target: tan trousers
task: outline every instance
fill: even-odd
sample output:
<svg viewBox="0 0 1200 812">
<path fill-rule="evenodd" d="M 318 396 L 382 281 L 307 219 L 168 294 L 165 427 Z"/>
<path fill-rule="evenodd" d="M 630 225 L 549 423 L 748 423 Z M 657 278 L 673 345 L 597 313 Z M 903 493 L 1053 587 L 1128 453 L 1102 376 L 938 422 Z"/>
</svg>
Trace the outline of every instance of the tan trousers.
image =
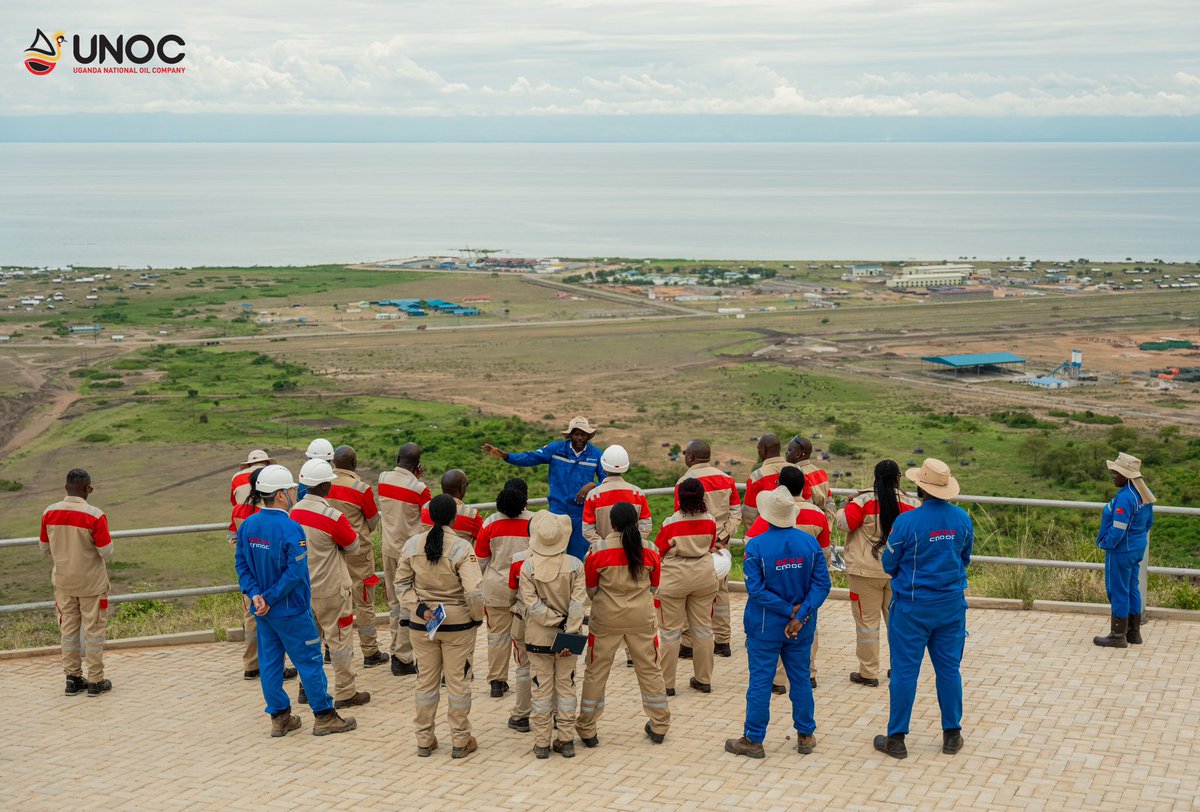
<svg viewBox="0 0 1200 812">
<path fill-rule="evenodd" d="M 847 575 L 847 581 L 850 593 L 850 606 L 855 623 L 857 647 L 856 651 L 859 664 L 859 675 L 867 679 L 879 679 L 880 624 L 881 618 L 886 624 L 892 594 L 890 578 L 881 578 Z"/>
<path fill-rule="evenodd" d="M 374 549 L 369 547 L 366 551 L 346 557 L 346 565 L 353 583 L 352 589 L 354 606 L 354 626 L 357 632 L 364 657 L 372 656 L 379 651 L 376 631 L 375 608 L 375 586 L 367 586 L 364 582 L 369 579 L 376 579 L 374 567 Z M 365 546 L 361 540 L 360 545 Z"/>
<path fill-rule="evenodd" d="M 689 630 L 693 649 L 692 662 L 695 679 L 702 683 L 711 684 L 714 658 L 713 615 L 718 591 L 701 592 L 680 596 L 664 596 L 660 593 L 658 597 L 662 668 L 665 688 L 671 689 L 675 688 L 679 649 L 684 631 Z"/>
<path fill-rule="evenodd" d="M 62 660 L 65 673 L 70 676 L 83 677 L 82 666 L 86 660 L 88 682 L 98 682 L 104 679 L 103 657 L 106 638 L 107 595 L 83 596 L 70 595 L 55 589 L 54 593 L 61 636 Z"/>
<path fill-rule="evenodd" d="M 725 645 L 731 644 L 731 608 L 728 578 L 722 578 L 718 584 L 718 590 L 712 620 L 712 624 L 715 635 L 715 643 Z"/>
<path fill-rule="evenodd" d="M 312 609 L 323 638 L 330 651 L 330 660 L 334 672 L 333 695 L 335 700 L 349 699 L 357 693 L 356 678 L 358 670 L 354 661 L 353 606 L 350 589 L 341 594 L 312 599 Z"/>
<path fill-rule="evenodd" d="M 605 691 L 613 660 L 623 641 L 632 660 L 641 692 L 643 708 L 655 733 L 665 734 L 669 728 L 670 716 L 658 653 L 658 640 L 653 630 L 608 634 L 590 634 L 585 659 L 586 667 L 576 728 L 581 738 L 595 737 L 597 724 L 603 713 Z"/>
<path fill-rule="evenodd" d="M 531 726 L 534 737 L 534 746 L 549 747 L 554 736 L 552 725 L 557 722 L 557 740 L 565 742 L 573 741 L 575 733 L 576 707 L 575 669 L 578 657 L 574 655 L 559 657 L 554 655 L 533 653 L 528 655 L 533 674 Z"/>
<path fill-rule="evenodd" d="M 514 616 L 509 606 L 495 606 L 489 605 L 484 609 L 487 626 L 488 666 L 488 681 L 508 681 L 509 660 L 514 650 L 512 628 Z"/>
<path fill-rule="evenodd" d="M 512 618 L 511 627 L 511 648 L 516 666 L 514 679 L 515 685 L 515 704 L 510 718 L 521 719 L 530 717 L 532 709 L 531 657 L 525 649 L 524 620 L 520 617 L 513 615 L 509 612 Z"/>
<path fill-rule="evenodd" d="M 259 669 L 257 651 L 258 647 L 256 630 L 257 626 L 256 617 L 251 608 L 251 604 L 248 598 L 243 594 L 243 628 L 245 638 L 243 656 L 244 671 L 253 671 Z"/>
<path fill-rule="evenodd" d="M 398 560 L 384 554 L 383 564 L 385 593 L 389 607 L 389 627 L 391 631 L 391 641 L 388 652 L 409 665 L 415 661 L 410 638 L 408 623 L 410 615 L 401 605 L 395 590 L 394 581 Z"/>
<path fill-rule="evenodd" d="M 450 728 L 453 746 L 462 747 L 467 745 L 471 737 L 469 714 L 471 706 L 471 658 L 475 645 L 477 629 L 438 633 L 431 642 L 425 632 L 414 632 L 411 638 L 418 668 L 417 683 L 415 689 L 415 707 L 414 726 L 419 747 L 430 747 L 436 742 L 435 731 L 436 712 L 439 703 L 441 678 L 445 675 L 447 690 L 447 721 Z"/>
</svg>

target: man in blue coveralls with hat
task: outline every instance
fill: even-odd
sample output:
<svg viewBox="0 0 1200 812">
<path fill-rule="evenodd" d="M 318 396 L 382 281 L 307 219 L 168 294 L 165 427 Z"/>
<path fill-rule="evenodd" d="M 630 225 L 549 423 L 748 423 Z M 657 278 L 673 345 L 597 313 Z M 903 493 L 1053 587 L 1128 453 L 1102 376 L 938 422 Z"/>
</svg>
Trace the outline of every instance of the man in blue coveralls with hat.
<svg viewBox="0 0 1200 812">
<path fill-rule="evenodd" d="M 1111 608 L 1110 635 L 1094 637 L 1096 646 L 1124 648 L 1129 644 L 1141 644 L 1142 596 L 1139 586 L 1140 564 L 1148 546 L 1148 533 L 1153 524 L 1153 505 L 1156 500 L 1143 479 L 1140 459 L 1121 452 L 1115 460 L 1105 462 L 1112 472 L 1113 480 L 1119 491 L 1104 508 L 1096 545 L 1105 551 L 1105 585 Z"/>
<path fill-rule="evenodd" d="M 590 547 L 582 532 L 582 520 L 586 495 L 606 476 L 600 464 L 602 452 L 589 442 L 597 430 L 586 417 L 578 416 L 571 420 L 566 430 L 561 433 L 566 439 L 549 443 L 534 451 L 518 453 L 505 452 L 487 442 L 482 446 L 483 452 L 519 467 L 531 467 L 547 463 L 549 467 L 549 512 L 571 517 L 572 534 L 567 553 L 583 561 Z"/>
<path fill-rule="evenodd" d="M 810 655 L 817 624 L 817 611 L 830 592 L 830 579 L 824 554 L 816 537 L 794 526 L 800 509 L 788 488 L 780 487 L 758 495 L 757 508 L 770 528 L 746 542 L 743 565 L 747 596 L 744 618 L 749 671 L 744 734 L 740 739 L 728 739 L 725 744 L 725 751 L 754 758 L 765 758 L 763 743 L 769 719 L 772 685 L 778 663 L 781 659 L 790 684 L 793 722 L 797 732 L 797 751 L 802 754 L 812 753 L 816 745 L 813 695 L 810 680 Z"/>
<path fill-rule="evenodd" d="M 893 594 L 887 627 L 891 662 L 890 713 L 886 736 L 875 736 L 874 748 L 896 759 L 907 758 L 905 737 L 908 733 L 921 663 L 927 648 L 934 669 L 943 730 L 943 753 L 954 754 L 961 750 L 962 686 L 960 667 L 966 636 L 966 571 L 972 552 L 974 536 L 972 521 L 966 511 L 946 501 L 959 495 L 959 484 L 943 461 L 930 458 L 919 468 L 908 469 L 906 477 L 917 485 L 922 506 L 897 516 L 881 557 L 882 568 L 890 575 Z"/>
<path fill-rule="evenodd" d="M 296 484 L 290 472 L 281 465 L 268 465 L 257 474 L 256 493 L 263 509 L 246 519 L 238 529 L 235 558 L 240 588 L 251 604 L 256 617 L 261 686 L 272 721 L 271 737 L 282 737 L 302 726 L 299 718 L 291 713 L 291 701 L 282 686 L 285 651 L 297 668 L 315 717 L 313 735 L 326 735 L 354 730 L 357 721 L 337 715 L 327 689 L 318 630 L 312 612 L 306 536 L 302 527 L 287 515 L 295 501 Z"/>
</svg>

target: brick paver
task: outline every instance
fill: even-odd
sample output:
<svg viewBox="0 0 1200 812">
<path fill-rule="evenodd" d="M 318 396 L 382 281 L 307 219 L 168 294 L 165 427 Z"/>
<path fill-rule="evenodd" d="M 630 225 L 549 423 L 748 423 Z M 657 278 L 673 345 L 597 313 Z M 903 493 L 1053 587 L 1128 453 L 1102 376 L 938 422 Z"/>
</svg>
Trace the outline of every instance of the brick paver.
<svg viewBox="0 0 1200 812">
<path fill-rule="evenodd" d="M 472 720 L 481 750 L 467 760 L 451 761 L 442 700 L 438 716 L 443 747 L 428 759 L 417 759 L 411 724 L 413 678 L 393 678 L 385 667 L 364 671 L 360 685 L 374 694 L 371 704 L 353 711 L 361 726 L 351 734 L 320 738 L 311 737 L 312 715 L 305 707 L 301 733 L 271 740 L 258 683 L 241 680 L 239 644 L 214 644 L 108 654 L 105 667 L 115 690 L 102 698 L 64 697 L 58 659 L 47 657 L 0 663 L 0 757 L 4 778 L 2 806 L 11 808 L 232 809 L 354 808 L 443 809 L 704 809 L 734 806 L 759 812 L 802 808 L 877 809 L 1193 809 L 1200 806 L 1200 749 L 1195 722 L 1200 715 L 1200 624 L 1162 621 L 1147 623 L 1144 646 L 1122 650 L 1096 649 L 1089 638 L 1103 630 L 1104 619 L 1046 613 L 972 610 L 964 666 L 967 747 L 956 757 L 942 755 L 932 673 L 926 660 L 906 761 L 896 762 L 873 752 L 870 739 L 884 728 L 888 690 L 853 686 L 846 677 L 855 666 L 852 622 L 844 601 L 831 601 L 821 619 L 816 753 L 796 755 L 786 699 L 777 698 L 763 762 L 724 754 L 723 739 L 741 734 L 746 666 L 736 623 L 733 659 L 718 659 L 711 696 L 687 690 L 688 663 L 681 663 L 680 695 L 672 700 L 673 723 L 664 746 L 647 740 L 633 671 L 615 667 L 596 751 L 579 747 L 576 759 L 533 760 L 530 736 L 506 729 L 512 698 L 490 699 L 483 674 L 485 635 L 479 636 Z"/>
</svg>

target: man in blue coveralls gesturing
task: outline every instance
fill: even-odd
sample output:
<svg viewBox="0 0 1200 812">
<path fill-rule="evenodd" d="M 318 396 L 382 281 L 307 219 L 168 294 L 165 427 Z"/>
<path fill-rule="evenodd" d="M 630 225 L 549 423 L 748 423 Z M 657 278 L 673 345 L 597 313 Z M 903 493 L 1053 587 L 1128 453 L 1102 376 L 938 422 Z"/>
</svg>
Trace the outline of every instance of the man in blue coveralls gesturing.
<svg viewBox="0 0 1200 812">
<path fill-rule="evenodd" d="M 891 662 L 890 713 L 886 736 L 875 736 L 874 748 L 896 759 L 907 758 L 905 738 L 909 728 L 921 663 L 927 647 L 936 676 L 936 687 L 943 729 L 943 753 L 956 754 L 962 747 L 961 725 L 963 700 L 960 667 L 966 636 L 966 573 L 973 547 L 973 524 L 966 511 L 946 501 L 959 495 L 959 484 L 943 461 L 930 458 L 919 468 L 908 469 L 906 477 L 917 485 L 922 506 L 897 516 L 881 558 L 882 567 L 892 578 L 893 597 L 889 612 L 888 635 Z"/>
<path fill-rule="evenodd" d="M 589 442 L 597 431 L 585 417 L 578 416 L 573 418 L 562 434 L 566 439 L 549 443 L 534 451 L 519 453 L 505 452 L 490 444 L 483 444 L 482 451 L 518 467 L 531 467 L 547 463 L 549 467 L 549 508 L 552 513 L 570 516 L 572 523 L 572 534 L 567 553 L 583 561 L 589 546 L 581 531 L 584 503 L 587 495 L 605 476 L 600 464 L 602 452 Z"/>
<path fill-rule="evenodd" d="M 726 741 L 725 751 L 754 758 L 765 758 L 763 743 L 769 719 L 773 680 L 778 663 L 781 659 L 789 681 L 794 725 L 797 732 L 797 750 L 802 754 L 812 753 L 816 745 L 813 695 L 810 680 L 810 655 L 817 624 L 817 611 L 829 594 L 831 585 L 825 558 L 817 538 L 794 526 L 800 509 L 790 491 L 782 487 L 758 495 L 757 509 L 770 528 L 746 542 L 743 570 L 748 597 L 743 616 L 749 669 L 744 736 Z"/>
<path fill-rule="evenodd" d="M 297 668 L 315 717 L 313 735 L 325 735 L 353 730 L 357 724 L 353 718 L 342 719 L 335 711 L 328 691 L 318 630 L 312 614 L 306 535 L 302 527 L 288 516 L 288 512 L 295 503 L 296 484 L 288 470 L 280 465 L 268 465 L 259 472 L 255 490 L 263 508 L 245 520 L 238 529 L 235 558 L 240 587 L 256 614 L 261 687 L 272 719 L 271 737 L 281 737 L 301 727 L 300 718 L 291 714 L 291 701 L 282 688 L 285 651 Z"/>
</svg>

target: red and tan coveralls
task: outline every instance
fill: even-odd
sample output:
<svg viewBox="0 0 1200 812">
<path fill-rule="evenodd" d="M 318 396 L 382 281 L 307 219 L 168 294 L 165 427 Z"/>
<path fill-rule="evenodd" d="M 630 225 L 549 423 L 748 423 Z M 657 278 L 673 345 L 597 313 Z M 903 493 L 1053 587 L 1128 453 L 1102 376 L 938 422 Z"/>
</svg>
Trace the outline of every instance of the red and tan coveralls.
<svg viewBox="0 0 1200 812">
<path fill-rule="evenodd" d="M 384 584 L 389 607 L 391 638 L 388 652 L 410 666 L 414 661 L 408 626 L 409 616 L 401 605 L 394 588 L 396 564 L 408 539 L 424 531 L 420 520 L 421 510 L 432 499 L 428 487 L 409 470 L 398 467 L 380 474 L 377 487 L 377 495 L 381 519 Z"/>
<path fill-rule="evenodd" d="M 625 480 L 619 474 L 607 473 L 604 480 L 587 494 L 584 505 L 582 523 L 582 532 L 590 547 L 594 546 L 603 540 L 613 530 L 610 519 L 611 510 L 616 505 L 623 502 L 633 505 L 639 512 L 638 528 L 644 538 L 649 537 L 652 529 L 652 520 L 648 500 L 642 489 Z"/>
<path fill-rule="evenodd" d="M 557 740 L 564 742 L 574 740 L 577 705 L 575 683 L 576 656 L 559 657 L 552 653 L 552 647 L 559 630 L 578 635 L 582 629 L 586 588 L 583 562 L 565 552 L 550 556 L 530 552 L 519 572 L 519 603 L 524 609 L 525 645 L 534 675 L 531 723 L 535 747 L 547 747 L 551 745 L 553 719 L 557 727 Z"/>
<path fill-rule="evenodd" d="M 311 589 L 311 604 L 316 622 L 330 651 L 330 660 L 334 673 L 334 700 L 345 700 L 355 697 L 357 668 L 354 659 L 352 582 L 345 561 L 346 556 L 357 551 L 359 537 L 345 516 L 324 498 L 310 492 L 290 510 L 290 517 L 305 529 Z"/>
<path fill-rule="evenodd" d="M 747 530 L 752 527 L 759 515 L 757 507 L 757 499 L 760 494 L 767 491 L 773 490 L 779 486 L 779 475 L 784 467 L 796 467 L 786 461 L 784 457 L 778 456 L 769 458 L 763 461 L 760 467 L 752 472 L 747 480 L 741 516 L 744 525 Z"/>
<path fill-rule="evenodd" d="M 344 514 L 361 539 L 358 551 L 344 557 L 353 584 L 352 589 L 354 604 L 354 626 L 357 631 L 364 658 L 377 654 L 379 650 L 375 617 L 375 588 L 380 581 L 375 568 L 374 545 L 370 535 L 379 524 L 379 511 L 372 488 L 363 481 L 355 471 L 333 468 L 335 475 L 328 498 L 329 504 Z"/>
<path fill-rule="evenodd" d="M 259 468 L 265 467 L 266 463 L 258 463 L 240 471 L 233 476 L 231 483 L 230 501 L 232 507 L 230 524 L 228 530 L 231 547 L 236 544 L 236 534 L 245 518 L 258 512 L 259 507 L 244 504 L 251 492 L 250 479 L 251 472 Z M 248 672 L 258 670 L 256 617 L 252 611 L 249 599 L 243 595 L 243 629 L 244 633 L 243 670 Z"/>
<path fill-rule="evenodd" d="M 798 464 L 805 477 L 805 485 L 801 495 L 803 500 L 809 502 L 825 513 L 829 525 L 833 526 L 835 521 L 836 505 L 835 501 L 831 494 L 828 473 L 814 464 L 808 459 Z M 827 561 L 831 554 L 827 553 Z"/>
<path fill-rule="evenodd" d="M 887 621 L 892 592 L 890 576 L 883 571 L 880 556 L 874 553 L 873 546 L 880 534 L 878 520 L 879 506 L 872 491 L 855 495 L 835 516 L 839 528 L 847 533 L 845 549 L 846 574 L 850 595 L 850 606 L 855 623 L 859 674 L 865 679 L 879 679 L 880 620 Z M 901 514 L 920 506 L 920 499 L 897 490 L 897 498 Z"/>
<path fill-rule="evenodd" d="M 518 648 L 514 647 L 513 626 L 514 618 L 508 585 L 510 568 L 517 553 L 527 550 L 529 546 L 529 521 L 533 514 L 526 510 L 513 519 L 497 511 L 483 521 L 475 542 L 475 552 L 483 573 L 483 590 L 488 636 L 488 681 L 508 681 L 509 657 L 517 656 L 517 694 L 522 690 L 522 677 L 527 691 L 529 678 L 528 663 Z M 522 705 L 523 714 L 514 712 L 514 718 L 528 717 L 528 709 Z"/>
<path fill-rule="evenodd" d="M 447 718 L 454 747 L 466 747 L 471 739 L 470 723 L 472 658 L 479 626 L 483 617 L 482 575 L 470 543 L 450 532 L 444 534 L 443 553 L 436 562 L 429 562 L 425 552 L 426 532 L 409 539 L 397 564 L 396 589 L 402 604 L 411 615 L 410 632 L 418 669 L 415 691 L 415 710 L 414 725 L 419 748 L 436 745 L 435 722 L 440 696 L 440 682 L 444 675 L 447 688 Z M 430 641 L 423 618 L 425 609 L 434 610 L 439 604 L 445 607 L 446 618 Z"/>
<path fill-rule="evenodd" d="M 52 582 L 60 630 L 63 667 L 68 676 L 83 677 L 82 665 L 86 658 L 87 682 L 99 682 L 104 679 L 103 653 L 106 640 L 106 617 L 108 606 L 109 581 L 106 564 L 111 558 L 113 546 L 105 513 L 81 497 L 67 496 L 61 501 L 49 506 L 42 515 L 39 545 L 42 554 L 53 558 Z"/>
<path fill-rule="evenodd" d="M 509 611 L 512 616 L 511 634 L 514 660 L 516 664 L 515 675 L 516 688 L 514 709 L 509 717 L 515 720 L 528 719 L 532 712 L 532 682 L 530 657 L 526 649 L 524 606 L 519 599 L 519 575 L 528 553 L 527 548 L 514 554 L 508 570 L 507 589 L 510 605 Z M 485 601 L 487 575 L 485 570 Z"/>
<path fill-rule="evenodd" d="M 677 483 L 674 509 L 679 510 L 678 484 L 689 478 L 699 479 L 704 486 L 706 507 L 717 523 L 717 540 L 724 544 L 735 534 L 741 522 L 742 505 L 737 486 L 733 478 L 708 463 L 699 463 L 692 466 Z M 729 645 L 731 637 L 731 622 L 728 577 L 719 580 L 718 593 L 714 611 L 713 624 L 716 644 Z M 689 636 L 685 632 L 682 645 L 690 646 Z"/>
<path fill-rule="evenodd" d="M 636 580 L 631 577 L 620 534 L 613 532 L 588 554 L 585 564 L 586 590 L 591 599 L 588 646 L 585 655 L 586 668 L 576 726 L 579 736 L 585 739 L 595 737 L 597 722 L 603 714 L 605 691 L 614 656 L 623 642 L 634 666 L 641 693 L 643 707 L 655 734 L 665 734 L 669 728 L 670 716 L 658 653 L 658 643 L 653 595 L 660 583 L 661 567 L 657 549 L 647 542 L 643 546 L 643 567 Z"/>
<path fill-rule="evenodd" d="M 655 540 L 661 558 L 662 574 L 655 602 L 659 609 L 659 634 L 662 642 L 661 657 L 665 688 L 674 690 L 679 650 L 684 629 L 689 629 L 693 652 L 692 662 L 696 681 L 711 685 L 714 651 L 712 619 L 718 588 L 711 552 L 717 532 L 717 523 L 710 514 L 684 514 L 677 512 L 665 520 Z"/>
</svg>

